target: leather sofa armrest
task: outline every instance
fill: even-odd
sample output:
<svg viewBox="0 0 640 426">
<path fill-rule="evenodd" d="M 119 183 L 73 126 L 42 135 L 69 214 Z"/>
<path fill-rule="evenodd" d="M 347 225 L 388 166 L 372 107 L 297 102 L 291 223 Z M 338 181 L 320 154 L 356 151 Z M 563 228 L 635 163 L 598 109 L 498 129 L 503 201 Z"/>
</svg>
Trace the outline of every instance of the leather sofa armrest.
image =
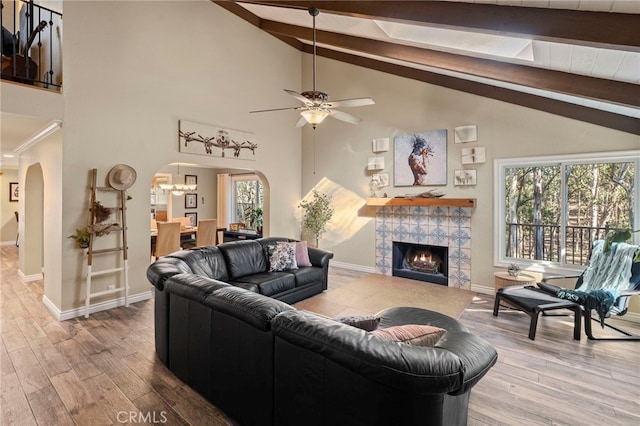
<svg viewBox="0 0 640 426">
<path fill-rule="evenodd" d="M 178 274 L 167 279 L 164 286 L 167 293 L 174 294 L 201 303 L 212 293 L 217 290 L 224 287 L 231 287 L 231 285 L 226 283 L 202 276 L 191 274 Z"/>
<path fill-rule="evenodd" d="M 463 394 L 472 388 L 489 370 L 497 361 L 497 353 L 494 347 L 484 339 L 476 335 L 463 331 L 448 331 L 434 347 L 444 349 L 457 356 L 460 360 L 462 365 L 461 370 L 463 376 L 460 388 L 449 394 L 456 395 Z"/>
<path fill-rule="evenodd" d="M 329 260 L 333 258 L 334 254 L 331 252 L 321 249 L 312 247 L 308 247 L 309 259 L 312 265 L 324 268 L 328 268 L 329 264 Z"/>
<path fill-rule="evenodd" d="M 192 271 L 188 264 L 181 259 L 169 257 L 162 257 L 147 267 L 146 276 L 150 283 L 155 286 L 158 290 L 163 291 L 167 279 L 175 275 L 192 273 Z"/>
</svg>

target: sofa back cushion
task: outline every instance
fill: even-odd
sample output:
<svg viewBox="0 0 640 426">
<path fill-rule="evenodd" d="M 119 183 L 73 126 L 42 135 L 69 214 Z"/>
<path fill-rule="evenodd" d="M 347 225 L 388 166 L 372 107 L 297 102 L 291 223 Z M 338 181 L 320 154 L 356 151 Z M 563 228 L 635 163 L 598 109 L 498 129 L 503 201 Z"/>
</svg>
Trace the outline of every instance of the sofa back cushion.
<svg viewBox="0 0 640 426">
<path fill-rule="evenodd" d="M 182 250 L 171 254 L 170 257 L 180 259 L 186 263 L 190 268 L 193 274 L 203 276 L 217 280 L 224 281 L 228 281 L 229 277 L 224 257 L 218 247 L 205 247 L 188 250 Z"/>
<path fill-rule="evenodd" d="M 232 287 L 231 285 L 223 282 L 214 280 L 204 276 L 191 274 L 176 274 L 165 281 L 165 291 L 170 294 L 179 296 L 202 304 L 208 296 L 215 291 L 221 288 Z"/>
<path fill-rule="evenodd" d="M 283 302 L 243 289 L 231 286 L 223 288 L 219 288 L 212 292 L 203 303 L 215 311 L 223 313 L 252 326 L 261 331 L 269 331 L 271 328 L 271 322 L 279 313 L 294 310 L 296 309 Z"/>
<path fill-rule="evenodd" d="M 253 240 L 244 240 L 223 244 L 217 247 L 222 253 L 226 262 L 227 270 L 230 279 L 235 280 L 244 276 L 265 272 L 268 270 L 268 262 L 265 255 L 263 247 L 260 243 Z"/>
</svg>

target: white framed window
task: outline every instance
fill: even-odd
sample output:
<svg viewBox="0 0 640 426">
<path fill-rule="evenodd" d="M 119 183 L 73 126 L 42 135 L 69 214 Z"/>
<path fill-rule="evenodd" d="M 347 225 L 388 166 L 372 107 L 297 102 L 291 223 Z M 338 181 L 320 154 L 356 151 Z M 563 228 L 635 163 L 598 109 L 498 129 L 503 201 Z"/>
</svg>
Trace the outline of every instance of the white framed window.
<svg viewBox="0 0 640 426">
<path fill-rule="evenodd" d="M 594 240 L 603 238 L 609 230 L 628 228 L 635 230 L 640 228 L 640 202 L 639 198 L 640 178 L 640 151 L 612 152 L 494 160 L 495 239 L 494 244 L 494 261 L 496 266 L 505 266 L 511 263 L 518 263 L 542 272 L 571 272 L 584 269 Z M 640 233 L 633 233 L 636 243 L 640 238 Z"/>
<path fill-rule="evenodd" d="M 256 207 L 263 208 L 263 186 L 259 177 L 254 174 L 244 174 L 240 175 L 231 175 L 231 182 L 232 208 L 230 213 L 231 223 L 238 222 L 247 223 L 251 221 L 248 218 L 249 213 Z"/>
</svg>

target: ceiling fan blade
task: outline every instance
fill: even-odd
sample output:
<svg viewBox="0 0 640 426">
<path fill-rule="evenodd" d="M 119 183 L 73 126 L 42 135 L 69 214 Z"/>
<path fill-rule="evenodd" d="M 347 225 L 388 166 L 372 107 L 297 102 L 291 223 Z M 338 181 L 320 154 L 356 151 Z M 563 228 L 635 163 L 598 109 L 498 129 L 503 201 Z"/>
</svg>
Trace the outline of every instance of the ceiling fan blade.
<svg viewBox="0 0 640 426">
<path fill-rule="evenodd" d="M 359 124 L 362 120 L 361 118 L 345 113 L 341 111 L 335 110 L 331 109 L 333 110 L 329 110 L 329 112 L 330 116 L 336 119 L 347 122 L 351 124 Z"/>
<path fill-rule="evenodd" d="M 284 91 L 293 96 L 301 102 L 306 105 L 312 105 L 313 103 L 308 99 L 299 93 L 292 90 L 286 89 L 284 89 Z"/>
<path fill-rule="evenodd" d="M 306 120 L 302 115 L 299 120 L 296 123 L 295 127 L 302 127 L 307 124 L 307 122 Z"/>
<path fill-rule="evenodd" d="M 330 108 L 337 107 L 356 107 L 370 105 L 375 104 L 372 98 L 355 98 L 351 99 L 347 99 L 331 101 L 324 104 Z"/>
<path fill-rule="evenodd" d="M 259 110 L 249 111 L 249 113 L 253 113 L 268 112 L 275 111 L 292 110 L 296 110 L 301 108 L 299 107 L 284 107 L 286 108 L 267 109 L 263 110 Z"/>
</svg>

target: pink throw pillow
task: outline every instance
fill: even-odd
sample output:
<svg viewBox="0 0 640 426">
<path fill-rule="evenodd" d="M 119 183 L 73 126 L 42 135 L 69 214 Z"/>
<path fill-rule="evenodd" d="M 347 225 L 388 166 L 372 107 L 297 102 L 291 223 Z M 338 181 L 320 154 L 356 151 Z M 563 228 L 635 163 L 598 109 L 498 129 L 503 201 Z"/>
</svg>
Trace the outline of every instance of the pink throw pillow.
<svg viewBox="0 0 640 426">
<path fill-rule="evenodd" d="M 308 254 L 308 250 L 306 241 L 296 242 L 296 261 L 298 266 L 312 266 Z"/>
<path fill-rule="evenodd" d="M 399 342 L 405 343 L 417 346 L 422 346 L 433 347 L 446 332 L 446 330 L 438 327 L 424 325 L 409 324 L 405 325 L 394 326 L 382 329 L 379 328 L 372 331 L 373 334 L 383 340 Z"/>
</svg>

